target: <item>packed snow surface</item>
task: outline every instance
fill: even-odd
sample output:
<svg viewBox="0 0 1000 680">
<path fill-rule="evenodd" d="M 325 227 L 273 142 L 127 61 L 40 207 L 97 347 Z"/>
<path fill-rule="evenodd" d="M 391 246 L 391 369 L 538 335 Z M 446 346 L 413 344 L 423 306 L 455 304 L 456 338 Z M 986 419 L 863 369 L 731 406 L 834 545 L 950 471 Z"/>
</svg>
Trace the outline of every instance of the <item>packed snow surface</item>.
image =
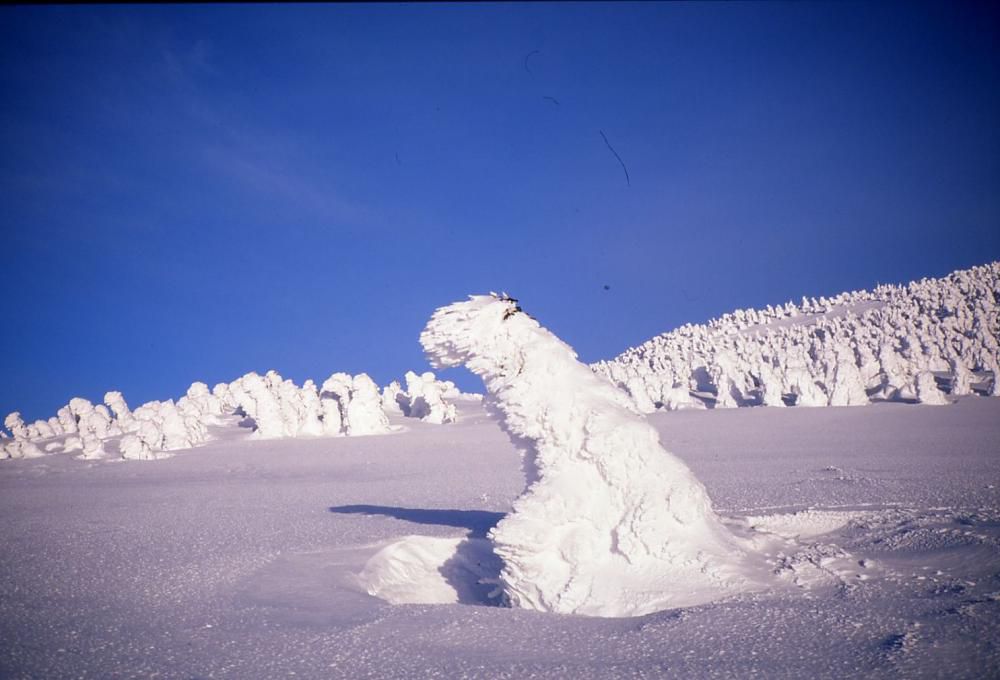
<svg viewBox="0 0 1000 680">
<path fill-rule="evenodd" d="M 257 678 L 556 677 L 980 678 L 994 676 L 1000 659 L 1000 399 L 967 395 L 948 407 L 885 403 L 859 408 L 693 410 L 649 415 L 662 443 L 695 472 L 722 518 L 795 540 L 796 550 L 771 552 L 774 588 L 628 619 L 569 616 L 494 606 L 482 577 L 499 579 L 499 565 L 485 538 L 525 488 L 516 448 L 477 402 L 459 401 L 458 421 L 444 427 L 393 414 L 390 425 L 408 428 L 386 436 L 260 440 L 226 416 L 203 445 L 146 463 L 76 460 L 70 452 L 0 464 L 0 678 Z M 383 582 L 385 599 L 370 596 L 362 580 L 379 552 L 408 543 L 392 562 L 403 576 Z M 392 599 L 449 604 L 389 604 Z"/>
</svg>

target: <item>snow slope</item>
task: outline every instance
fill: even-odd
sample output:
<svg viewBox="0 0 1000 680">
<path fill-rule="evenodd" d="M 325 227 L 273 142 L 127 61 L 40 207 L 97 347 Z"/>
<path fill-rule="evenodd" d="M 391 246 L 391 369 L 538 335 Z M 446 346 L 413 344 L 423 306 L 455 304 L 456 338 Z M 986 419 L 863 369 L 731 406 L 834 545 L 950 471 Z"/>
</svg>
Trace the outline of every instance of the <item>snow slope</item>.
<svg viewBox="0 0 1000 680">
<path fill-rule="evenodd" d="M 852 291 L 831 298 L 809 299 L 759 310 L 743 309 L 701 325 L 687 324 L 626 351 L 613 360 L 594 364 L 594 370 L 628 392 L 642 410 L 750 406 L 852 406 L 887 400 L 948 404 L 945 392 L 954 397 L 978 392 L 1000 395 L 1000 261 L 933 279 L 923 279 L 904 286 L 879 285 L 872 291 Z"/>
<path fill-rule="evenodd" d="M 484 605 L 487 589 L 475 579 L 498 568 L 480 542 L 523 489 L 518 453 L 478 402 L 458 402 L 458 421 L 443 427 L 393 415 L 390 424 L 407 429 L 379 437 L 260 440 L 229 418 L 209 429 L 212 439 L 198 448 L 175 451 L 171 458 L 143 463 L 75 460 L 70 453 L 4 462 L 0 469 L 0 678 L 247 678 L 558 677 L 983 678 L 1000 666 L 1000 398 L 962 397 L 947 408 L 887 402 L 863 408 L 694 410 L 649 415 L 664 445 L 694 470 L 723 518 L 798 539 L 798 552 L 772 555 L 776 587 L 715 602 L 626 619 L 569 616 Z M 365 568 L 380 551 L 408 536 L 426 537 L 398 564 L 425 581 L 409 590 L 425 601 L 453 600 L 451 604 L 391 604 L 366 593 Z"/>
</svg>

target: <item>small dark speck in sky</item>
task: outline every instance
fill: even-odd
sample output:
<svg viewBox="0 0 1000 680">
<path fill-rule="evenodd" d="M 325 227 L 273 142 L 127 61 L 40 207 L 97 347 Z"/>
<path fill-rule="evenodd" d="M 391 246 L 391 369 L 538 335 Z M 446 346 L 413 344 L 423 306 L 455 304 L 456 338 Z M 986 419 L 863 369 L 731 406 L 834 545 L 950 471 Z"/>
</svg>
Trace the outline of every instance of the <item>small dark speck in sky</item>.
<svg viewBox="0 0 1000 680">
<path fill-rule="evenodd" d="M 529 59 L 534 55 L 539 53 L 540 51 L 536 49 L 528 53 L 524 58 L 524 69 L 529 75 L 533 77 L 533 73 L 529 67 Z"/>
</svg>

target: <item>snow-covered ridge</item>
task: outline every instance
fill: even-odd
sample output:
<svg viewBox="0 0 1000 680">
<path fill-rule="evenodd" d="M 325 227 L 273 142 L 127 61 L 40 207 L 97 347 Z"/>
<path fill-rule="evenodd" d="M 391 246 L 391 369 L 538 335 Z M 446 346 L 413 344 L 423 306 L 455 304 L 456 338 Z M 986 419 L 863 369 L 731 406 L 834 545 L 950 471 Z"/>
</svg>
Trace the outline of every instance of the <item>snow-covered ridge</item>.
<svg viewBox="0 0 1000 680">
<path fill-rule="evenodd" d="M 263 439 L 384 434 L 391 431 L 387 410 L 437 424 L 455 421 L 455 406 L 447 400 L 479 397 L 460 393 L 450 381 L 438 381 L 430 371 L 419 376 L 412 372 L 406 374 L 407 392 L 395 381 L 381 391 L 367 374 L 334 373 L 319 386 L 307 379 L 301 387 L 272 370 L 262 376 L 253 371 L 231 382 L 218 384 L 210 390 L 204 382 L 194 382 L 180 400 L 150 401 L 132 411 L 120 391 L 106 392 L 103 405 L 76 396 L 53 417 L 27 424 L 16 410 L 5 418 L 4 424 L 11 436 L 0 430 L 0 458 L 33 458 L 48 454 L 80 451 L 79 458 L 89 460 L 107 458 L 150 460 L 168 457 L 171 451 L 191 448 L 210 440 L 209 427 L 234 419 L 253 429 L 252 438 Z"/>
<path fill-rule="evenodd" d="M 838 406 L 867 404 L 874 400 L 916 401 L 929 404 L 948 404 L 951 397 L 977 393 L 1000 396 L 1000 314 L 1000 261 L 934 279 L 926 278 L 904 286 L 880 285 L 873 290 L 848 292 L 829 298 L 813 298 L 759 310 L 738 310 L 702 325 L 687 324 L 626 351 L 614 359 L 593 364 L 592 369 L 629 393 L 641 410 L 752 406 Z"/>
</svg>

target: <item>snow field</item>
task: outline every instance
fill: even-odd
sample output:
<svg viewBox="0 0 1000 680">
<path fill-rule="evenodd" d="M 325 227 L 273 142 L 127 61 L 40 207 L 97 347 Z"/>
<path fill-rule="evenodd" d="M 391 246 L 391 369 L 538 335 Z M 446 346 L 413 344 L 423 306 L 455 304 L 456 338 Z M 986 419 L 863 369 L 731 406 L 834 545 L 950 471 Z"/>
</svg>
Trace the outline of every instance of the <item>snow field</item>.
<svg viewBox="0 0 1000 680">
<path fill-rule="evenodd" d="M 390 426 L 408 423 L 409 429 L 392 436 L 259 440 L 232 421 L 211 428 L 212 440 L 151 465 L 115 465 L 58 454 L 0 465 L 0 540 L 7 548 L 0 552 L 0 676 L 53 678 L 106 677 L 374 678 L 421 677 L 760 677 L 987 678 L 1000 659 L 1000 400 L 965 396 L 948 408 L 888 403 L 856 408 L 695 410 L 649 415 L 661 439 L 703 482 L 718 514 L 735 531 L 744 523 L 795 540 L 798 550 L 773 555 L 774 588 L 627 619 L 568 616 L 487 605 L 489 584 L 476 584 L 470 566 L 437 574 L 450 604 L 393 605 L 367 594 L 358 579 L 382 549 L 418 535 L 442 548 L 421 558 L 430 577 L 452 546 L 482 541 L 524 489 L 518 452 L 477 402 L 459 401 L 460 420 L 445 428 L 392 414 Z"/>
<path fill-rule="evenodd" d="M 24 484 L 121 478 L 100 459 L 177 457 L 151 468 L 181 472 L 171 500 L 192 503 L 182 484 L 224 460 L 220 499 L 243 498 L 233 481 L 280 492 L 259 494 L 261 521 L 222 510 L 212 518 L 253 532 L 250 546 L 232 543 L 209 527 L 187 546 L 208 549 L 209 558 L 182 549 L 184 564 L 165 551 L 174 533 L 154 515 L 124 543 L 82 530 L 90 544 L 117 554 L 139 575 L 174 569 L 151 586 L 124 595 L 72 574 L 63 616 L 75 620 L 71 640 L 86 628 L 87 653 L 71 645 L 56 648 L 84 666 L 97 655 L 96 674 L 200 673 L 176 653 L 142 652 L 137 631 L 152 639 L 156 633 L 127 612 L 172 607 L 183 631 L 197 617 L 227 619 L 200 625 L 234 649 L 245 639 L 273 640 L 243 614 L 268 615 L 282 636 L 302 626 L 339 632 L 315 636 L 335 648 L 322 671 L 313 658 L 258 657 L 252 669 L 230 654 L 221 668 L 206 654 L 197 662 L 225 674 L 241 667 L 254 678 L 308 668 L 315 677 L 377 677 L 435 673 L 514 677 L 541 672 L 578 676 L 690 674 L 835 675 L 977 677 L 998 663 L 997 613 L 1000 600 L 1000 510 L 997 498 L 997 400 L 969 395 L 996 393 L 998 263 L 938 279 L 733 316 L 646 343 L 637 366 L 582 366 L 571 349 L 504 296 L 476 296 L 437 311 L 420 338 L 435 366 L 465 365 L 485 379 L 487 408 L 519 454 L 526 486 L 462 476 L 470 462 L 447 457 L 467 449 L 482 457 L 485 421 L 451 384 L 411 372 L 381 392 L 367 375 L 334 374 L 319 387 L 309 380 L 300 388 L 273 371 L 209 388 L 196 382 L 178 402 L 151 402 L 131 411 L 120 393 L 110 391 L 100 405 L 76 397 L 52 419 L 26 424 L 17 412 L 7 416 L 3 451 L 12 461 L 7 476 Z M 64 536 L 36 548 L 11 536 L 37 574 L 5 559 L 14 589 L 5 588 L 10 638 L 21 641 L 0 663 L 18 672 L 71 668 L 19 634 L 39 629 L 37 594 L 60 586 L 58 574 L 41 566 L 81 547 Z M 523 618 L 516 610 L 637 619 L 639 628 L 600 627 L 604 634 L 666 631 L 691 647 L 649 656 L 662 642 L 640 635 L 597 656 L 561 642 L 544 619 Z M 281 535 L 302 519 L 276 515 L 316 494 L 316 479 L 299 474 L 336 449 L 338 475 L 322 481 L 355 491 L 325 509 L 353 528 L 332 542 L 318 543 L 295 526 L 291 545 Z M 538 623 L 538 638 L 518 641 L 516 658 L 489 645 L 508 638 L 497 626 L 464 626 L 435 638 L 467 653 L 436 657 L 421 623 L 408 624 L 431 604 L 479 610 L 458 619 Z M 126 641 L 124 656 L 76 613 L 80 598 L 104 604 L 92 617 Z M 158 535 L 153 567 L 130 552 L 144 531 Z M 802 625 L 835 635 L 850 655 L 802 637 Z M 865 409 L 736 409 L 754 405 L 869 406 Z M 170 468 L 194 446 L 221 457 Z M 136 511 L 150 489 L 131 497 L 125 483 L 118 504 Z M 729 438 L 707 458 L 684 445 Z M 406 639 L 393 646 L 378 632 L 388 620 Z M 184 590 L 215 598 L 215 610 L 201 610 Z M 772 639 L 731 627 L 736 620 L 769 629 Z M 411 458 L 431 453 L 439 471 L 412 467 Z M 102 517 L 102 507 L 90 504 L 63 517 Z M 18 517 L 31 505 L 17 493 L 8 515 Z M 61 453 L 78 453 L 85 464 L 67 468 Z M 759 458 L 754 451 L 755 429 L 767 429 Z M 727 629 L 739 645 L 726 647 L 714 632 Z M 574 641 L 589 628 L 582 623 L 565 629 Z M 689 620 L 701 616 L 700 637 L 691 639 Z M 872 401 L 919 401 L 920 405 L 871 405 Z M 481 660 L 506 658 L 503 673 Z M 414 508 L 403 499 L 414 494 L 427 502 Z M 398 533 L 379 517 L 408 525 Z M 401 437 L 357 438 L 394 432 Z"/>
</svg>

